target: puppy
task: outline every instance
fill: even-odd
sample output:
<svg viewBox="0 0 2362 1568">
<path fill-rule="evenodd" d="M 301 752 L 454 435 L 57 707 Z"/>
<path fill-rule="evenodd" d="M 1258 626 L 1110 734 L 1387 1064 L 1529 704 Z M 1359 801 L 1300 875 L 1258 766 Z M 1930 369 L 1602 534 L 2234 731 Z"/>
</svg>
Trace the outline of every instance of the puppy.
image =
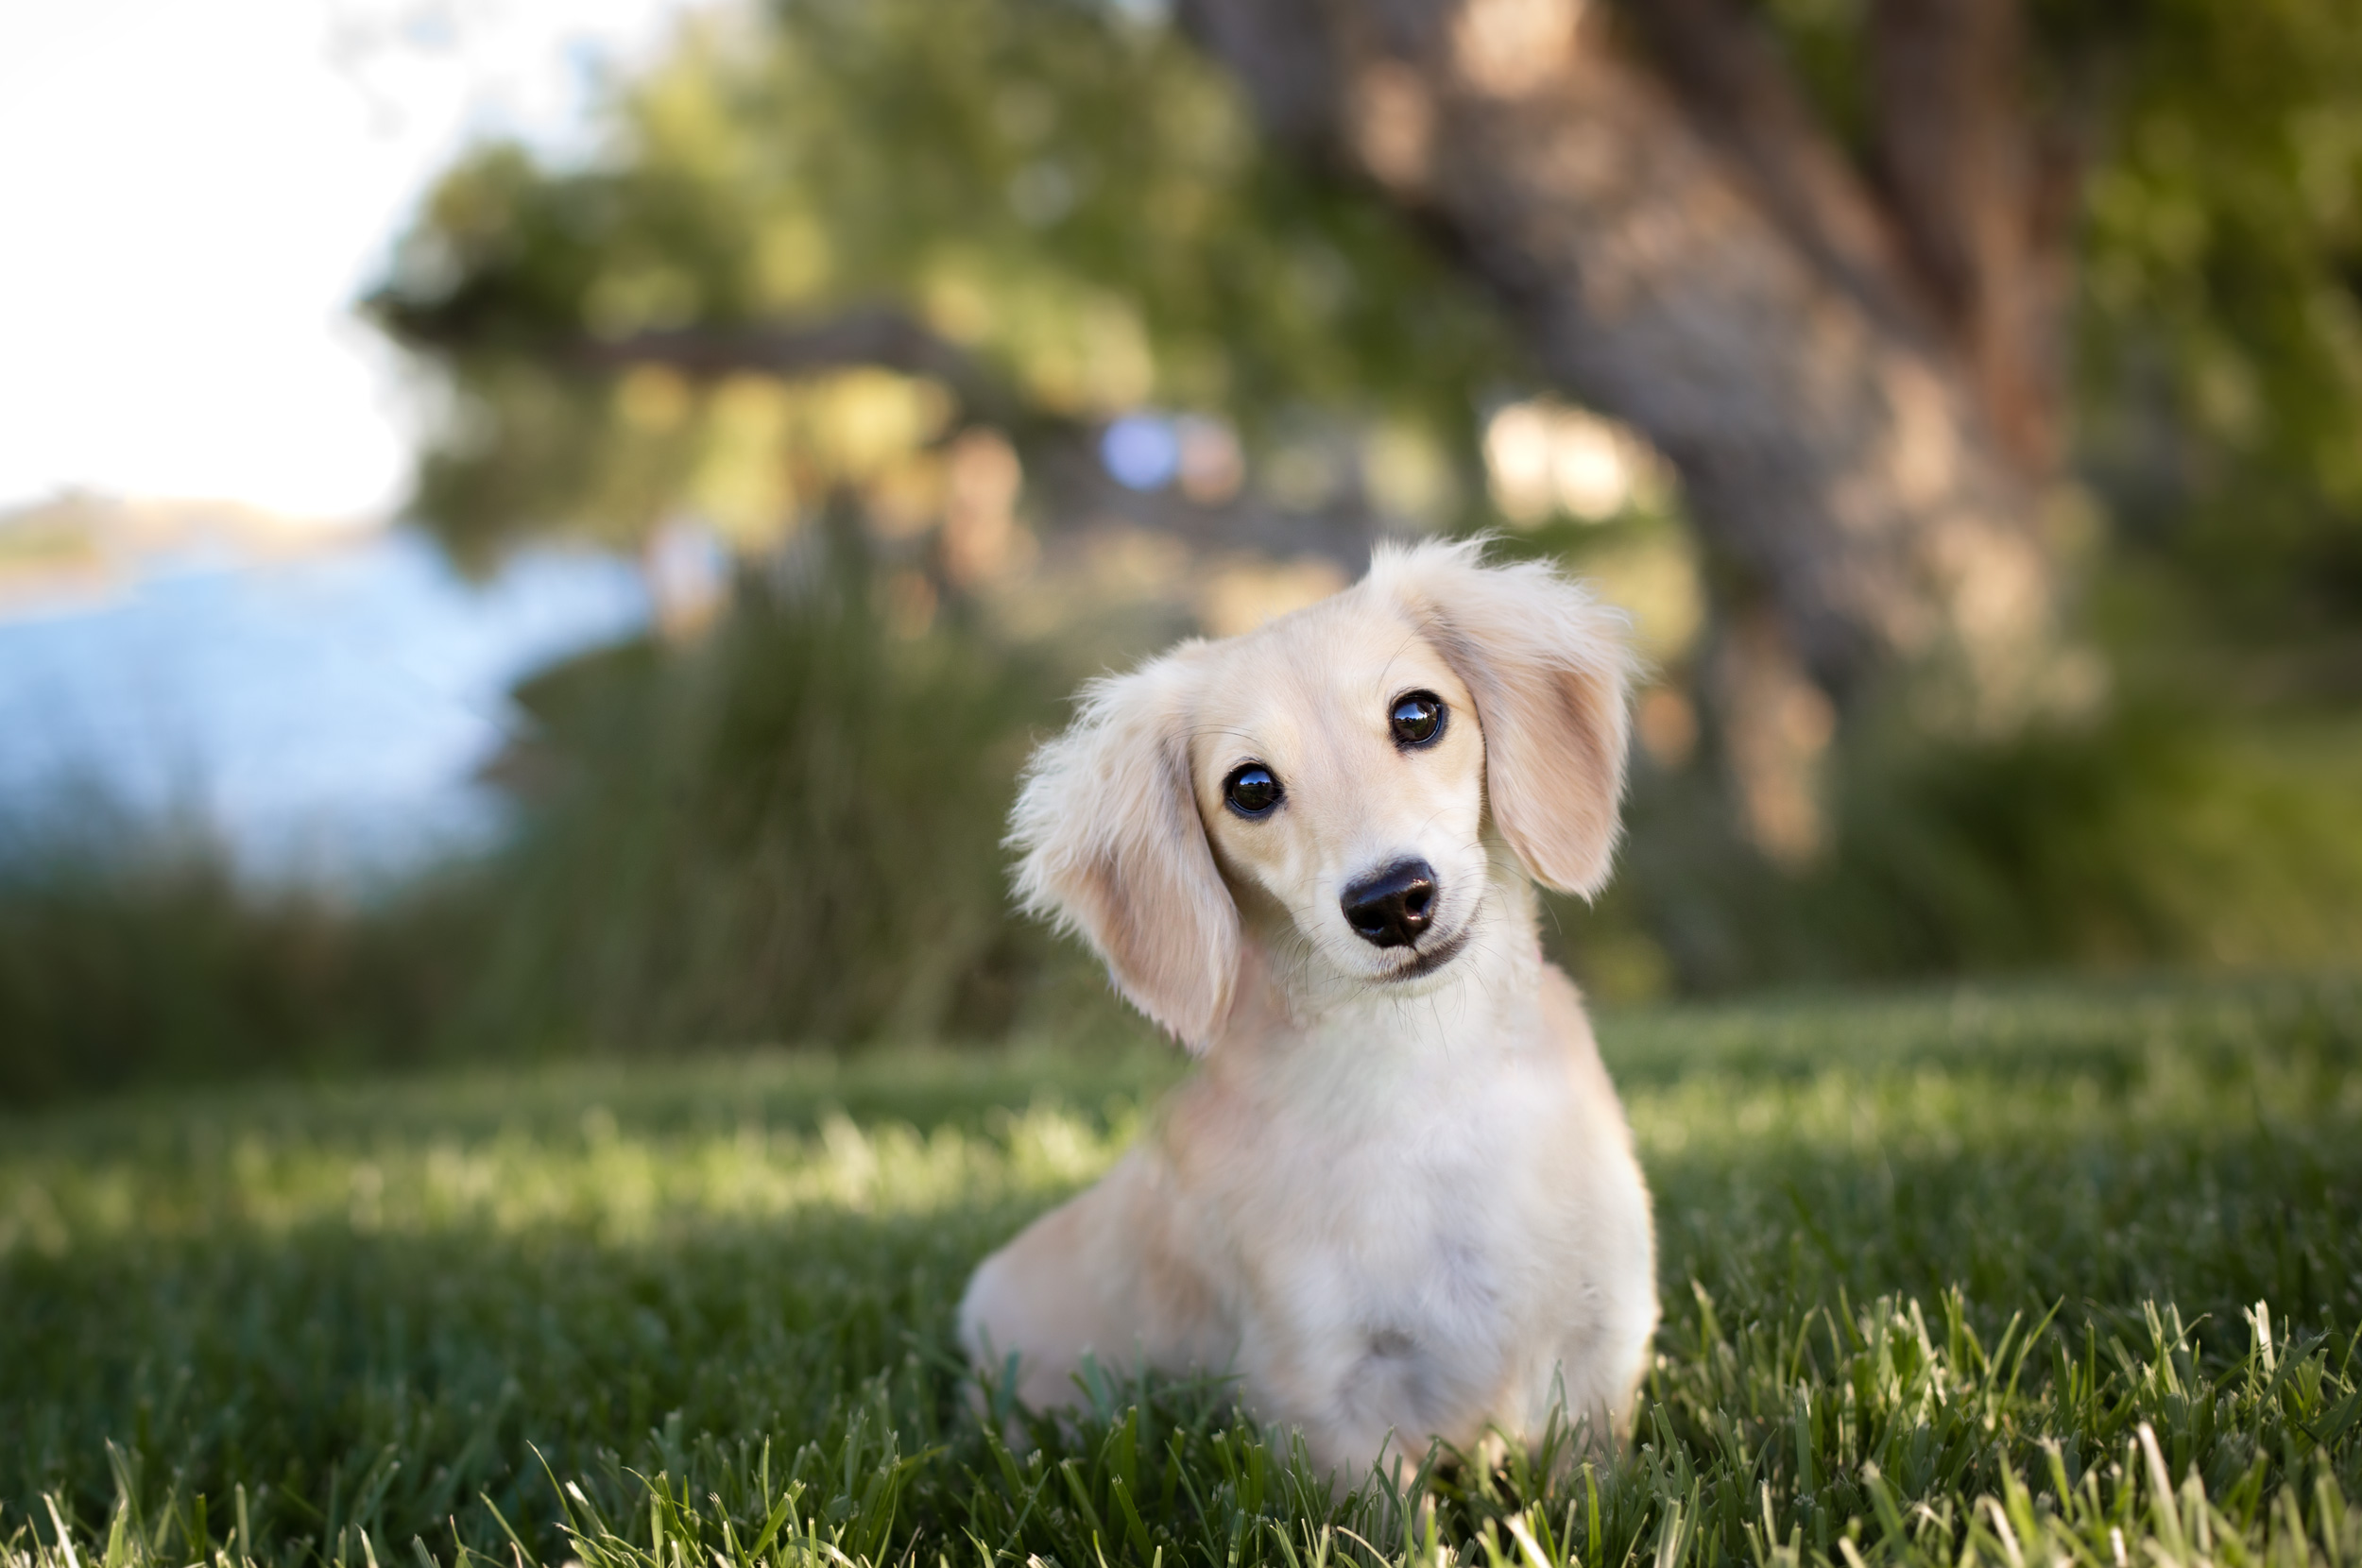
<svg viewBox="0 0 2362 1568">
<path fill-rule="evenodd" d="M 1631 665 L 1617 615 L 1542 565 L 1487 566 L 1472 543 L 1383 550 L 1354 588 L 1236 639 L 1192 642 L 1087 690 L 1076 722 L 1033 758 L 1012 818 L 1024 904 L 1081 934 L 1105 961 L 1120 991 L 1205 1064 L 1163 1106 L 1152 1133 L 1094 1187 L 1042 1218 L 978 1268 L 959 1310 L 965 1347 L 988 1371 L 1017 1355 L 1018 1398 L 1036 1408 L 1072 1401 L 1080 1360 L 1235 1374 L 1256 1417 L 1300 1430 L 1317 1465 L 1357 1482 L 1393 1441 L 1395 1463 L 1437 1435 L 1455 1443 L 1535 1435 L 1559 1402 L 1597 1438 L 1621 1432 L 1657 1318 L 1652 1215 L 1628 1129 L 1573 984 L 1540 955 L 1532 882 L 1589 895 L 1605 881 L 1619 825 Z"/>
</svg>

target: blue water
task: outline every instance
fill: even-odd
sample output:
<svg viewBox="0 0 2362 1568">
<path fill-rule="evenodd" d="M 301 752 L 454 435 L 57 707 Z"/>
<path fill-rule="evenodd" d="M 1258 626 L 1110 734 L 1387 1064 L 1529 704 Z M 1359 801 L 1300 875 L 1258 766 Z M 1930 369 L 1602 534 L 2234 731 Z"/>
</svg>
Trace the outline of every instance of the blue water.
<svg viewBox="0 0 2362 1568">
<path fill-rule="evenodd" d="M 506 695 L 519 678 L 569 655 L 633 635 L 650 622 L 645 582 L 633 563 L 607 554 L 547 548 L 520 554 L 488 583 L 467 582 L 422 536 L 396 530 L 333 553 L 271 563 L 190 557 L 156 567 L 106 602 L 0 619 L 0 810 L 19 822 L 35 813 L 199 824 L 219 837 L 244 874 L 267 880 L 374 881 L 495 841 L 507 816 L 503 797 L 474 775 L 526 721 Z"/>
</svg>

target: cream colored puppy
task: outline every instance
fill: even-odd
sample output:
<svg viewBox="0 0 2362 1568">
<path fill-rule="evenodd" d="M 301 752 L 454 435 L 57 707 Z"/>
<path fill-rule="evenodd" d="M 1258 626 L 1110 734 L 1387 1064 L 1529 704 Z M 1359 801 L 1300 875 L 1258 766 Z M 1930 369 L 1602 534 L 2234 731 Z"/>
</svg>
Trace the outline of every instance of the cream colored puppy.
<svg viewBox="0 0 2362 1568">
<path fill-rule="evenodd" d="M 1316 1461 L 1357 1482 L 1384 1450 L 1536 1433 L 1557 1400 L 1597 1434 L 1621 1431 L 1657 1316 L 1649 1196 L 1575 987 L 1540 955 L 1532 883 L 1590 895 L 1607 878 L 1625 770 L 1628 662 L 1617 616 L 1541 565 L 1486 567 L 1474 544 L 1383 550 L 1358 586 L 1241 638 L 1195 641 L 1087 690 L 1076 722 L 1034 758 L 1013 815 L 1024 901 L 1084 935 L 1127 997 L 1205 1059 L 1141 1141 L 1094 1187 L 1041 1219 L 979 1267 L 960 1308 L 961 1335 L 982 1366 L 1018 1355 L 1019 1399 L 1037 1407 L 1072 1401 L 1080 1360 L 1236 1373 L 1257 1417 L 1301 1430 Z"/>
</svg>

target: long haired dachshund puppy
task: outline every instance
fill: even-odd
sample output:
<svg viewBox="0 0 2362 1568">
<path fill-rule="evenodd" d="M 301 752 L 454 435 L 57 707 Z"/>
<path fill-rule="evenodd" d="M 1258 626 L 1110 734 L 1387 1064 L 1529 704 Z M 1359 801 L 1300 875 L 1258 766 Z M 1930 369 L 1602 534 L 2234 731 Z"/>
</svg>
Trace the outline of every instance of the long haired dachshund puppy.
<svg viewBox="0 0 2362 1568">
<path fill-rule="evenodd" d="M 1619 617 L 1542 565 L 1485 566 L 1479 545 L 1382 550 L 1358 586 L 1239 638 L 1195 641 L 1086 690 L 1076 722 L 1033 758 L 1013 815 L 1023 900 L 1090 942 L 1124 996 L 1204 1060 L 1142 1140 L 1095 1186 L 1036 1222 L 977 1270 L 959 1311 L 968 1354 L 988 1369 L 1017 1355 L 1018 1397 L 1036 1408 L 1072 1401 L 1080 1360 L 1236 1374 L 1254 1415 L 1301 1431 L 1316 1462 L 1353 1480 L 1386 1450 L 1535 1434 L 1559 1402 L 1597 1436 L 1622 1430 L 1657 1317 L 1650 1199 L 1575 986 L 1540 954 L 1532 883 L 1589 895 L 1608 878 L 1626 764 L 1629 660 Z"/>
</svg>

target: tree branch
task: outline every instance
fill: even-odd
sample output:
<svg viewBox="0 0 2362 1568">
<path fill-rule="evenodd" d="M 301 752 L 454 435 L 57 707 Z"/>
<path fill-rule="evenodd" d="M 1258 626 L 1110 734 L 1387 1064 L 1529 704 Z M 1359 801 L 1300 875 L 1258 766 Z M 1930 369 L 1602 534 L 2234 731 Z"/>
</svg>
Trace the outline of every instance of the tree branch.
<svg viewBox="0 0 2362 1568">
<path fill-rule="evenodd" d="M 2014 461 L 2038 472 L 2055 458 L 2056 326 L 2063 298 L 2062 236 L 2038 209 L 2053 196 L 2038 170 L 2024 90 L 2024 28 L 2015 0 L 1878 0 L 1869 22 L 1874 161 L 1886 201 L 1951 336 L 1973 371 L 1985 413 Z"/>
<path fill-rule="evenodd" d="M 1326 160 L 1338 151 L 1334 139 L 1341 85 L 1318 0 L 1181 0 L 1180 21 L 1208 54 L 1225 62 L 1247 93 L 1265 129 L 1301 153 Z"/>
<path fill-rule="evenodd" d="M 641 332 L 613 339 L 582 335 L 509 348 L 559 371 L 614 373 L 641 366 L 661 366 L 700 381 L 747 372 L 791 378 L 864 366 L 933 378 L 950 387 L 962 402 L 964 423 L 997 424 L 1019 444 L 1050 533 L 1071 533 L 1113 524 L 1174 535 L 1200 551 L 1254 551 L 1276 556 L 1320 554 L 1355 575 L 1366 566 L 1380 522 L 1356 487 L 1314 512 L 1286 511 L 1251 493 L 1216 504 L 1202 504 L 1169 489 L 1146 493 L 1127 489 L 1109 476 L 1099 455 L 1100 425 L 1032 407 L 984 362 L 891 307 L 864 307 L 838 317 L 793 324 L 707 325 Z M 453 350 L 477 347 L 456 332 L 429 333 L 412 326 L 410 340 Z"/>
<path fill-rule="evenodd" d="M 950 387 L 977 418 L 1007 418 L 1016 404 L 1006 386 L 973 355 L 904 313 L 887 306 L 872 306 L 810 323 L 700 326 L 648 331 L 611 339 L 584 337 L 571 342 L 551 357 L 590 368 L 615 369 L 637 365 L 661 365 L 700 380 L 747 372 L 793 377 L 858 366 L 871 366 L 935 379 Z"/>
<path fill-rule="evenodd" d="M 1640 0 L 1626 12 L 1695 127 L 1715 144 L 1769 217 L 1823 269 L 1893 330 L 1927 331 L 1936 325 L 1928 295 L 1890 219 L 1803 98 L 1777 46 L 1756 16 L 1729 0 Z"/>
</svg>

